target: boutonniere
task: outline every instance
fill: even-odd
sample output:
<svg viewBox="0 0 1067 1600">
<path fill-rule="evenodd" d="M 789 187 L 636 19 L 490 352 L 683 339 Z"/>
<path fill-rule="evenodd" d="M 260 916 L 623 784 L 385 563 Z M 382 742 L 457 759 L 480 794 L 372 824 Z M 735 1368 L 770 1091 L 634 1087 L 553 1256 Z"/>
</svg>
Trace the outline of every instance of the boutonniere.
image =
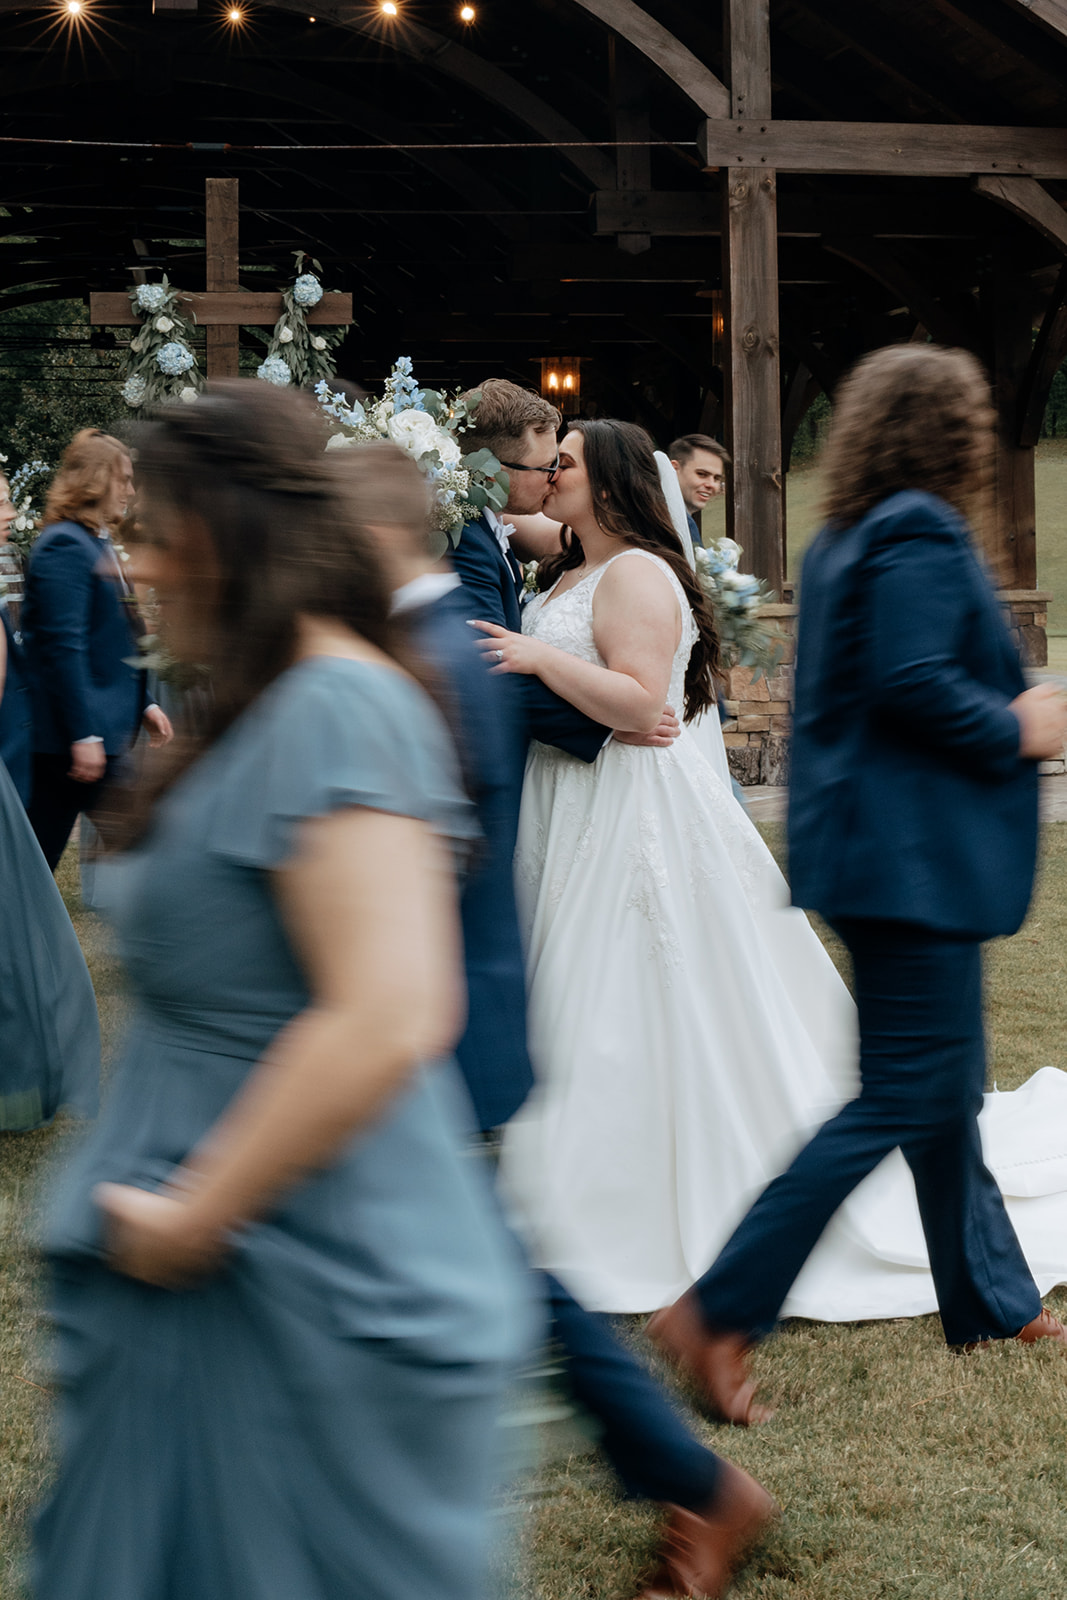
<svg viewBox="0 0 1067 1600">
<path fill-rule="evenodd" d="M 521 569 L 523 578 L 522 597 L 523 601 L 527 600 L 538 592 L 538 562 L 534 560 L 522 565 Z"/>
</svg>

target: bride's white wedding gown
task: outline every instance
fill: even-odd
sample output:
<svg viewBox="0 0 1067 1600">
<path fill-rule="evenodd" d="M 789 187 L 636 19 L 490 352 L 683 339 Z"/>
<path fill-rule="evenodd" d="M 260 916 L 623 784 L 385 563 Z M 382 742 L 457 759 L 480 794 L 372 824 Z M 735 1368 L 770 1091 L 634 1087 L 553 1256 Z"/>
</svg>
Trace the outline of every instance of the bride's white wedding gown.
<svg viewBox="0 0 1067 1600">
<path fill-rule="evenodd" d="M 642 1313 L 669 1303 L 705 1271 L 756 1194 L 854 1090 L 857 1040 L 853 1002 L 803 913 L 789 907 L 786 885 L 762 839 L 731 792 L 719 721 L 713 713 L 686 727 L 670 749 L 638 748 L 610 740 L 591 766 L 535 742 L 527 764 L 515 870 L 528 953 L 531 1049 L 541 1084 L 505 1135 L 502 1175 L 536 1254 L 591 1310 Z M 937 1308 L 910 1175 L 895 1151 L 842 1207 L 795 1285 L 783 1313 L 833 1321 L 920 1314 Z M 1067 1073 L 1046 1067 L 1017 1092 L 988 1095 L 982 1121 L 986 1151 L 1041 1292 L 1067 1279 Z M 593 640 L 592 597 L 609 561 L 561 595 L 538 595 L 524 610 L 523 630 L 578 657 L 603 665 Z M 682 710 L 685 666 L 697 632 L 683 591 L 664 561 L 630 550 L 612 558 L 649 561 L 667 575 L 679 601 L 683 631 L 673 664 L 668 703 Z"/>
</svg>

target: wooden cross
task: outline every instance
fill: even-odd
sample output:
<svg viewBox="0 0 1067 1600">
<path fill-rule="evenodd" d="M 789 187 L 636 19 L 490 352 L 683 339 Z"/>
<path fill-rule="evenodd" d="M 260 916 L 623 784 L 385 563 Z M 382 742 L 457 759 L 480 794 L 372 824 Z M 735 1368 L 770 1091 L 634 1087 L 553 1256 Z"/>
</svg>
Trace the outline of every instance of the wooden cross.
<svg viewBox="0 0 1067 1600">
<path fill-rule="evenodd" d="M 208 378 L 237 377 L 240 325 L 274 326 L 283 310 L 282 294 L 247 292 L 239 285 L 238 248 L 239 224 L 238 179 L 207 179 L 205 184 L 206 292 L 183 294 L 182 300 L 198 323 L 206 328 L 206 369 Z M 143 319 L 133 310 L 126 292 L 93 292 L 90 296 L 90 322 L 95 325 L 138 327 Z M 353 321 L 351 293 L 330 292 L 306 313 L 309 326 L 347 326 Z"/>
</svg>

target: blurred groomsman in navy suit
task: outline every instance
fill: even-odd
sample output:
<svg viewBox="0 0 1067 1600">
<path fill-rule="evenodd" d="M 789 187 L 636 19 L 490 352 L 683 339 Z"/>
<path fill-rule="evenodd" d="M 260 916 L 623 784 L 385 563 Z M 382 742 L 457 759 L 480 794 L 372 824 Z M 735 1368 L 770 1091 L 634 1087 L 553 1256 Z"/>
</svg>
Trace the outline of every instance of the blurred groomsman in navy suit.
<svg viewBox="0 0 1067 1600">
<path fill-rule="evenodd" d="M 171 724 L 161 709 L 148 699 L 144 671 L 136 666 L 140 629 L 134 597 L 108 533 L 119 524 L 133 492 L 131 456 L 121 442 L 95 429 L 81 431 L 67 448 L 48 494 L 44 528 L 32 551 L 26 582 L 21 625 L 33 697 L 34 727 L 33 786 L 28 816 L 51 868 L 55 870 L 79 813 L 90 810 L 143 725 L 154 746 L 172 738 Z"/>
<path fill-rule="evenodd" d="M 478 1130 L 489 1135 L 520 1108 L 534 1082 L 527 1049 L 525 977 L 512 874 L 527 739 L 510 686 L 516 679 L 493 676 L 467 624 L 472 616 L 486 617 L 494 562 L 478 563 L 485 580 L 477 602 L 450 566 L 433 562 L 426 539 L 426 485 L 408 456 L 392 444 L 368 444 L 349 452 L 357 505 L 375 535 L 394 594 L 394 614 L 407 621 L 415 647 L 436 674 L 484 837 L 464 885 L 460 908 L 469 999 L 469 1021 L 455 1053 L 472 1098 Z M 629 1494 L 667 1504 L 671 1517 L 656 1585 L 647 1595 L 721 1594 L 729 1572 L 769 1513 L 771 1500 L 755 1482 L 697 1442 L 651 1375 L 618 1342 L 605 1319 L 584 1311 L 556 1280 L 545 1278 L 554 1333 L 565 1351 L 570 1387 L 603 1428 L 602 1445 Z M 592 760 L 608 734 L 545 691 L 525 704 L 527 724 L 578 743 Z M 519 579 L 503 546 L 496 548 L 507 564 L 511 600 L 517 615 Z"/>
</svg>

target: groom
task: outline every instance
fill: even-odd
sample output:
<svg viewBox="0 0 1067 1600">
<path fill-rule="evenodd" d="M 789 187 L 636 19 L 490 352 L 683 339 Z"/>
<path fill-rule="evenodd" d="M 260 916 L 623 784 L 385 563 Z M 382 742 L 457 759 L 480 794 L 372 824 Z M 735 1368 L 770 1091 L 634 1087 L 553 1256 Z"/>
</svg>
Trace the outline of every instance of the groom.
<svg viewBox="0 0 1067 1600">
<path fill-rule="evenodd" d="M 393 595 L 393 613 L 406 624 L 420 653 L 437 673 L 484 838 L 464 884 L 460 907 L 469 1002 L 468 1025 L 456 1053 L 473 1102 L 479 1130 L 490 1133 L 519 1109 L 532 1083 L 526 1047 L 526 1005 L 522 954 L 511 872 L 526 745 L 508 678 L 492 675 L 465 625 L 472 615 L 484 616 L 454 573 L 433 563 L 425 536 L 425 485 L 410 461 L 394 446 L 369 445 L 350 455 L 361 512 L 378 544 Z M 585 1311 L 550 1277 L 545 1283 L 555 1334 L 565 1352 L 573 1395 L 601 1422 L 603 1447 L 629 1494 L 666 1504 L 670 1515 L 659 1572 L 642 1600 L 725 1593 L 731 1574 L 776 1511 L 767 1493 L 739 1469 L 715 1456 L 695 1439 L 651 1375 L 617 1342 L 606 1320 Z M 591 760 L 608 735 L 560 701 L 530 715 L 542 729 L 550 716 L 561 737 L 586 738 Z M 495 568 L 484 560 L 488 588 Z M 518 607 L 517 584 L 511 602 Z"/>
</svg>

